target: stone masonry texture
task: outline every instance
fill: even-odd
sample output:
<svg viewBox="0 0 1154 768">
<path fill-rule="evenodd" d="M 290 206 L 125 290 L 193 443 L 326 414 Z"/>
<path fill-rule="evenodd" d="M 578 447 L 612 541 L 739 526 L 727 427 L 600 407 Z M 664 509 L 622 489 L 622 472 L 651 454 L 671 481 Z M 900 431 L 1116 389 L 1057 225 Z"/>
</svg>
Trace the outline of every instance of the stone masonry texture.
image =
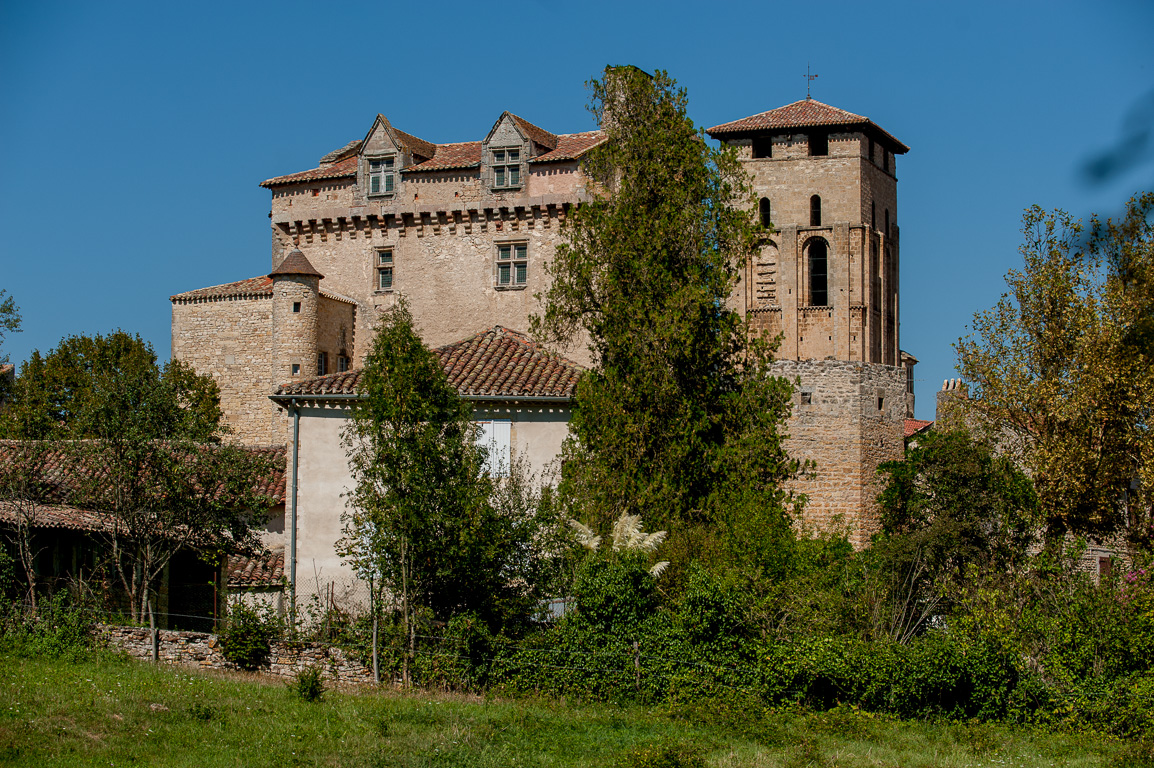
<svg viewBox="0 0 1154 768">
<path fill-rule="evenodd" d="M 373 119 L 367 136 L 323 157 L 317 168 L 262 182 L 271 191 L 271 269 L 297 248 L 322 277 L 278 274 L 254 290 L 223 286 L 173 296 L 173 354 L 219 382 L 227 421 L 243 443 L 284 443 L 289 436 L 289 419 L 267 398 L 278 386 L 317 375 L 321 355 L 326 373 L 336 373 L 341 357 L 351 369 L 361 366 L 381 313 L 403 297 L 430 348 L 453 343 L 498 326 L 525 333 L 549 282 L 546 266 L 554 257 L 568 213 L 588 197 L 580 156 L 603 139 L 600 133 L 553 134 L 505 112 L 483 138 L 439 146 L 396 130 L 382 114 Z M 742 119 L 739 130 L 721 128 L 718 138 L 734 148 L 748 173 L 755 198 L 767 205 L 773 227 L 745 268 L 731 304 L 745 314 L 755 332 L 779 339 L 777 372 L 801 383 L 788 426 L 790 450 L 816 464 L 816 474 L 794 484 L 809 497 L 807 524 L 851 526 L 856 544 L 864 544 L 876 526 L 877 463 L 901 456 L 908 372 L 900 367 L 900 262 L 895 155 L 908 149 L 867 119 L 809 100 L 771 111 L 773 119 Z M 504 246 L 524 246 L 523 283 L 501 285 L 498 276 L 498 254 Z M 824 247 L 827 255 L 826 301 L 817 302 L 814 256 Z M 556 352 L 584 365 L 592 363 L 585 338 Z M 511 150 L 518 154 L 516 183 L 498 185 L 499 157 L 508 167 Z M 391 179 L 372 193 L 370 170 L 391 161 Z M 789 122 L 794 115 L 835 115 L 834 123 Z M 820 221 L 813 221 L 814 197 L 820 198 Z M 382 268 L 391 269 L 391 284 L 381 285 Z"/>
</svg>

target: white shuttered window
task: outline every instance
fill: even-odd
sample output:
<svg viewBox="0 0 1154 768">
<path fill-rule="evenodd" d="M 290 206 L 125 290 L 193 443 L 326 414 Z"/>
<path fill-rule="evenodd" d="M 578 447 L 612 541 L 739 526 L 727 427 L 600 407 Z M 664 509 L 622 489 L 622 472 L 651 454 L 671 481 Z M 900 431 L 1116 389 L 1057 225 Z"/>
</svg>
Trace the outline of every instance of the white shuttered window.
<svg viewBox="0 0 1154 768">
<path fill-rule="evenodd" d="M 507 420 L 478 421 L 479 429 L 477 444 L 487 449 L 487 457 L 485 471 L 494 477 L 504 477 L 509 475 L 511 438 L 511 421 Z"/>
</svg>

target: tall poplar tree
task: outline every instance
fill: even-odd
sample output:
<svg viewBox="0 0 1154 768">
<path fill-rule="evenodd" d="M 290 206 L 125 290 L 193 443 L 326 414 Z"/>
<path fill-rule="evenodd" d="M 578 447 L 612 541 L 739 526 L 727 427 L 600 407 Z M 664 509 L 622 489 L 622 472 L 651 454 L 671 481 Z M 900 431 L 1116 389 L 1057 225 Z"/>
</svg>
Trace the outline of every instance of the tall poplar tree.
<svg viewBox="0 0 1154 768">
<path fill-rule="evenodd" d="M 649 76 L 634 67 L 610 67 L 602 80 L 591 81 L 591 109 L 607 138 L 584 161 L 591 199 L 570 212 L 554 260 L 546 266 L 553 281 L 544 296 L 545 312 L 533 321 L 534 333 L 552 343 L 567 343 L 587 335 L 596 366 L 580 380 L 563 463 L 563 485 L 587 521 L 602 529 L 623 513 L 641 514 L 648 524 L 671 531 L 668 551 L 676 568 L 698 555 L 712 553 L 774 568 L 791 538 L 789 520 L 794 501 L 780 486 L 798 467 L 783 451 L 781 426 L 789 411 L 791 384 L 768 373 L 772 345 L 754 338 L 729 303 L 743 266 L 766 232 L 755 223 L 748 177 L 731 148 L 713 148 L 686 115 L 686 95 L 664 71 Z"/>
</svg>

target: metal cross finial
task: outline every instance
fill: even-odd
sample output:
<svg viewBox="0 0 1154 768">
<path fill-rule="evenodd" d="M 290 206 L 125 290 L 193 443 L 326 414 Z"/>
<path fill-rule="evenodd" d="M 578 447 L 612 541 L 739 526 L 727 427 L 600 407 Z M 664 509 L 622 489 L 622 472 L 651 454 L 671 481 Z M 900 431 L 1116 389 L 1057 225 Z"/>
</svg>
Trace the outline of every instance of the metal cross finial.
<svg viewBox="0 0 1154 768">
<path fill-rule="evenodd" d="M 807 73 L 806 77 L 807 81 L 807 100 L 811 99 L 810 91 L 810 87 L 813 80 L 818 78 L 818 74 L 810 74 L 810 67 L 807 62 Z"/>
</svg>

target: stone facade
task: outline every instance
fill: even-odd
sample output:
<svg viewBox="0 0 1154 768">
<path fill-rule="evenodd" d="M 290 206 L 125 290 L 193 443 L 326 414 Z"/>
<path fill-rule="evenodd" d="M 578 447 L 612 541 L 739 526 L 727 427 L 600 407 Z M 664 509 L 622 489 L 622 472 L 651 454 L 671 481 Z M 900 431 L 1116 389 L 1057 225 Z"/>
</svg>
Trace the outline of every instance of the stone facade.
<svg viewBox="0 0 1154 768">
<path fill-rule="evenodd" d="M 556 135 L 505 112 L 482 140 L 436 145 L 398 130 L 379 114 L 364 137 L 322 157 L 317 168 L 264 181 L 271 199 L 271 274 L 262 296 L 233 297 L 237 284 L 173 296 L 173 354 L 214 375 L 222 386 L 227 417 L 241 439 L 285 440 L 290 422 L 267 397 L 277 385 L 302 380 L 320 370 L 336 371 L 361 365 L 380 313 L 404 296 L 425 342 L 435 348 L 497 326 L 525 332 L 548 280 L 544 266 L 553 256 L 566 215 L 588 195 L 580 159 L 604 139 L 600 132 Z M 824 527 L 841 520 L 854 529 L 855 542 L 862 545 L 876 526 L 876 465 L 902 454 L 902 419 L 912 411 L 912 357 L 900 351 L 896 157 L 908 148 L 868 119 L 809 99 L 709 129 L 710 136 L 734 147 L 748 172 L 767 231 L 760 250 L 746 266 L 733 303 L 761 333 L 780 338 L 778 369 L 800 384 L 797 406 L 789 425 L 791 451 L 816 463 L 818 474 L 795 485 L 809 497 L 808 521 Z M 592 362 L 584 339 L 560 353 L 584 366 Z M 329 470 L 309 464 L 300 477 L 327 487 Z M 549 437 L 535 445 L 559 447 L 565 430 L 549 419 Z M 339 464 L 344 455 L 330 431 L 320 442 Z M 318 503 L 340 506 L 330 487 Z M 316 536 L 331 541 L 337 521 Z"/>
<path fill-rule="evenodd" d="M 865 546 L 879 527 L 879 510 L 876 498 L 881 489 L 877 468 L 880 463 L 902 457 L 904 449 L 903 423 L 905 411 L 906 369 L 876 364 L 812 361 L 777 361 L 774 372 L 796 383 L 792 416 L 788 424 L 787 452 L 794 458 L 813 462 L 813 471 L 789 484 L 791 489 L 807 496 L 804 523 L 819 530 L 848 528 L 854 546 Z"/>
</svg>

